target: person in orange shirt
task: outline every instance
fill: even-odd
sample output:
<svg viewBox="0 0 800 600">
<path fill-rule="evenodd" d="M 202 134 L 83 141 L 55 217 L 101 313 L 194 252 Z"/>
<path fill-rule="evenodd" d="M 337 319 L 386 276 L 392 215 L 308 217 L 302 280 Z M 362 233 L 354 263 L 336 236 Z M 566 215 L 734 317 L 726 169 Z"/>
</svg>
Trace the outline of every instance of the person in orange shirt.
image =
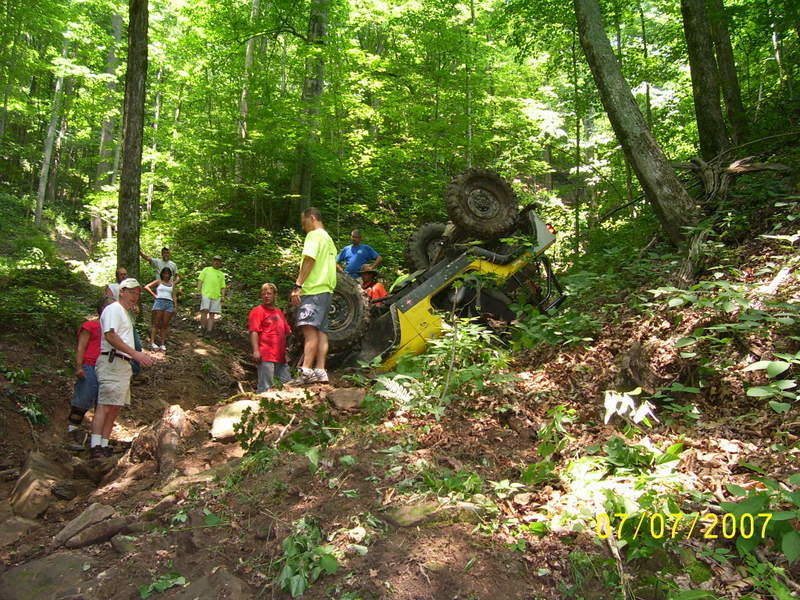
<svg viewBox="0 0 800 600">
<path fill-rule="evenodd" d="M 374 306 L 379 306 L 383 303 L 373 301 L 378 300 L 388 295 L 386 290 L 382 283 L 378 279 L 378 272 L 373 268 L 365 267 L 358 271 L 358 273 L 362 278 L 362 291 L 372 300 L 371 305 Z"/>
</svg>

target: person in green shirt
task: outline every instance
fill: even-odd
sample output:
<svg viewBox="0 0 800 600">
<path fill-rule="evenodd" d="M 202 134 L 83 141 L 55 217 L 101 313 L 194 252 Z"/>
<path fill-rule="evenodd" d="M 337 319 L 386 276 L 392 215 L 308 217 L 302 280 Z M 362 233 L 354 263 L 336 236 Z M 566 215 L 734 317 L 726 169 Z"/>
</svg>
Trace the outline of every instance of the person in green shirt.
<svg viewBox="0 0 800 600">
<path fill-rule="evenodd" d="M 200 273 L 198 277 L 198 286 L 197 290 L 201 297 L 200 311 L 201 319 L 201 330 L 206 333 L 210 334 L 212 332 L 216 318 L 221 312 L 221 304 L 224 299 L 226 286 L 225 277 L 225 273 L 219 270 L 222 263 L 222 257 L 217 255 L 212 258 L 212 266 L 205 267 Z"/>
<path fill-rule="evenodd" d="M 312 207 L 303 211 L 301 217 L 301 226 L 306 233 L 301 264 L 290 299 L 293 306 L 297 307 L 296 327 L 302 332 L 304 339 L 304 349 L 303 362 L 298 376 L 288 384 L 328 383 L 328 377 L 325 366 L 328 350 L 328 314 L 332 298 L 332 293 L 336 286 L 336 248 L 331 238 L 324 228 L 320 211 Z"/>
</svg>

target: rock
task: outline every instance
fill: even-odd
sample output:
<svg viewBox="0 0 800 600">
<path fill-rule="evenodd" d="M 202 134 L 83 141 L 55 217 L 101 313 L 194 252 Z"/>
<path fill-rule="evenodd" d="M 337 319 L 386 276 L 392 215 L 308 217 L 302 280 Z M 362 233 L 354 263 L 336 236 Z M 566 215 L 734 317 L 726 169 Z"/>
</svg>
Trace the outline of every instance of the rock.
<svg viewBox="0 0 800 600">
<path fill-rule="evenodd" d="M 73 467 L 73 476 L 78 479 L 87 480 L 96 485 L 100 484 L 104 476 L 114 466 L 108 461 L 94 461 L 75 459 Z"/>
<path fill-rule="evenodd" d="M 85 600 L 95 600 L 96 596 L 87 594 L 86 590 L 93 584 L 93 575 L 90 570 L 92 559 L 81 552 L 59 552 L 10 569 L 0 576 L 0 600 L 58 600 L 79 597 Z"/>
<path fill-rule="evenodd" d="M 0 549 L 9 546 L 25 535 L 30 531 L 41 525 L 36 521 L 20 517 L 11 517 L 0 524 Z"/>
<path fill-rule="evenodd" d="M 365 398 L 366 392 L 365 388 L 350 387 L 352 388 L 343 388 L 335 389 L 327 395 L 327 399 L 333 403 L 337 409 L 344 410 L 350 410 L 360 407 Z"/>
<path fill-rule="evenodd" d="M 136 548 L 136 537 L 122 534 L 116 534 L 111 540 L 111 544 L 115 551 L 122 555 L 128 554 L 134 552 Z"/>
<path fill-rule="evenodd" d="M 73 481 L 69 480 L 63 480 L 55 483 L 51 491 L 57 498 L 68 501 L 74 499 L 77 495 L 77 490 Z"/>
<path fill-rule="evenodd" d="M 216 600 L 247 600 L 254 597 L 246 583 L 233 575 L 224 567 L 217 567 L 212 573 L 197 580 L 181 590 L 173 596 L 173 600 L 200 600 L 212 598 Z"/>
<path fill-rule="evenodd" d="M 233 426 L 241 421 L 242 414 L 248 407 L 252 412 L 256 412 L 260 410 L 260 406 L 259 402 L 251 400 L 241 400 L 223 406 L 218 409 L 215 415 L 211 431 L 211 434 L 214 439 L 220 441 L 228 441 L 233 440 L 235 436 Z"/>
<path fill-rule="evenodd" d="M 127 531 L 127 523 L 126 519 L 119 517 L 104 520 L 88 527 L 66 541 L 64 545 L 68 548 L 73 549 L 91 545 L 109 540 L 116 535 Z"/>
<path fill-rule="evenodd" d="M 385 517 L 391 524 L 400 527 L 407 527 L 425 524 L 448 522 L 475 522 L 479 520 L 481 513 L 481 509 L 478 505 L 466 502 L 460 502 L 453 504 L 447 504 L 436 501 L 421 501 L 413 504 L 397 507 L 387 511 Z"/>
<path fill-rule="evenodd" d="M 33 519 L 45 512 L 55 498 L 51 493 L 53 486 L 62 479 L 67 479 L 71 477 L 71 470 L 68 466 L 51 461 L 43 454 L 39 452 L 31 452 L 23 467 L 21 475 L 12 491 L 10 498 L 10 503 L 14 511 L 18 516 Z"/>
<path fill-rule="evenodd" d="M 84 512 L 70 522 L 53 538 L 52 545 L 59 546 L 64 544 L 82 531 L 107 519 L 111 518 L 115 514 L 113 508 L 99 503 L 94 503 L 87 508 Z"/>
<path fill-rule="evenodd" d="M 218 466 L 201 472 L 195 475 L 177 477 L 168 482 L 161 490 L 164 493 L 171 493 L 185 488 L 188 486 L 201 483 L 207 483 L 212 481 L 216 478 L 221 478 L 227 476 L 240 461 L 240 459 L 234 459 L 226 463 Z"/>
<path fill-rule="evenodd" d="M 164 497 L 156 504 L 142 513 L 141 518 L 146 521 L 152 521 L 157 519 L 171 509 L 177 503 L 177 497 L 174 495 L 168 495 Z"/>
</svg>

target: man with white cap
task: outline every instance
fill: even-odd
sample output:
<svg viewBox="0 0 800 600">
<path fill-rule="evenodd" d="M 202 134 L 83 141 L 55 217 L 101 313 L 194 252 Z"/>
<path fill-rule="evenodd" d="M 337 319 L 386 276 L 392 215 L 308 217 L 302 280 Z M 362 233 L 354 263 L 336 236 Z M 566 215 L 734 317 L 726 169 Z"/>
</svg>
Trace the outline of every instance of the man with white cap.
<svg viewBox="0 0 800 600">
<path fill-rule="evenodd" d="M 115 421 L 121 408 L 130 404 L 130 383 L 132 372 L 131 361 L 135 360 L 145 367 L 151 366 L 155 360 L 149 355 L 134 348 L 134 329 L 129 312 L 138 302 L 142 287 L 136 279 L 128 278 L 119 283 L 119 299 L 105 308 L 100 318 L 102 336 L 100 352 L 96 366 L 96 371 L 98 382 L 98 400 L 92 425 L 91 444 L 91 458 L 101 458 L 110 456 L 109 438 Z"/>
</svg>

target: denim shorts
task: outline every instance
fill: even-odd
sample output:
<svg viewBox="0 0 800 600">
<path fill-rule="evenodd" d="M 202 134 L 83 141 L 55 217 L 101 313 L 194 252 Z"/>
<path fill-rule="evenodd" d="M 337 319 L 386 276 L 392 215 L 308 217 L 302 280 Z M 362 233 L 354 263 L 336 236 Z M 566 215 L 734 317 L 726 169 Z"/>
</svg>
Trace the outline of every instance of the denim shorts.
<svg viewBox="0 0 800 600">
<path fill-rule="evenodd" d="M 174 303 L 172 300 L 161 298 L 156 298 L 153 305 L 152 310 L 158 310 L 168 312 L 174 312 Z"/>
<path fill-rule="evenodd" d="M 98 394 L 98 382 L 94 366 L 90 365 L 82 365 L 85 376 L 84 378 L 77 378 L 74 387 L 73 397 L 70 402 L 71 406 L 75 407 L 82 410 L 88 410 L 96 405 Z"/>
<path fill-rule="evenodd" d="M 296 326 L 309 325 L 313 326 L 323 333 L 328 333 L 328 316 L 333 294 L 331 292 L 309 295 L 301 295 L 300 302 L 297 312 Z"/>
</svg>

